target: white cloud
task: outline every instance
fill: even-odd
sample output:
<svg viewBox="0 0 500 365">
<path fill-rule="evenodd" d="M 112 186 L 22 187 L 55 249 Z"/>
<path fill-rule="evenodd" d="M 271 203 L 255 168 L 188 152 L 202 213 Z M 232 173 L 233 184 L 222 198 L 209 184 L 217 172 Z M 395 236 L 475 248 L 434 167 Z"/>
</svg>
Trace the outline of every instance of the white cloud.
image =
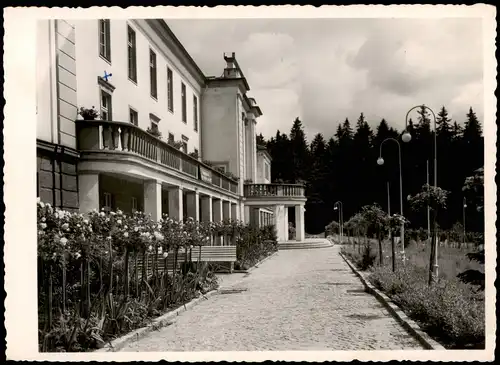
<svg viewBox="0 0 500 365">
<path fill-rule="evenodd" d="M 424 103 L 437 111 L 444 104 L 458 122 L 463 122 L 470 105 L 481 120 L 483 111 L 482 74 L 483 60 L 481 19 L 444 19 L 316 19 L 184 20 L 168 21 L 171 28 L 207 75 L 220 75 L 224 66 L 222 53 L 234 51 L 251 88 L 251 96 L 255 97 L 264 114 L 259 120 L 258 131 L 269 137 L 275 134 L 277 129 L 288 133 L 297 115 L 303 122 L 310 141 L 313 133 L 322 132 L 327 139 L 334 133 L 338 123 L 347 117 L 354 123 L 360 113 L 364 113 L 373 128 L 384 118 L 394 127 L 403 129 L 405 112 L 415 105 Z"/>
</svg>

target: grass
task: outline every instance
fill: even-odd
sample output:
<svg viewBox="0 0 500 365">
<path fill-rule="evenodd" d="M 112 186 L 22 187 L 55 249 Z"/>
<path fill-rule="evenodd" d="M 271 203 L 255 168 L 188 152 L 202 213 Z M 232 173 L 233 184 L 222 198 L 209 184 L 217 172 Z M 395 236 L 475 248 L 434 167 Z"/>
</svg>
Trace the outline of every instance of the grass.
<svg viewBox="0 0 500 365">
<path fill-rule="evenodd" d="M 439 281 L 430 287 L 427 285 L 429 266 L 430 246 L 419 243 L 410 242 L 405 251 L 407 262 L 403 265 L 401 252 L 397 252 L 397 272 L 392 271 L 391 243 L 383 242 L 384 263 L 379 267 L 378 248 L 378 242 L 370 240 L 369 248 L 363 245 L 358 250 L 358 245 L 346 244 L 342 246 L 342 251 L 358 268 L 369 272 L 368 280 L 379 289 L 385 292 L 407 315 L 418 323 L 422 329 L 448 349 L 479 349 L 484 348 L 485 335 L 485 319 L 484 292 L 478 291 L 476 287 L 461 282 L 456 276 L 467 269 L 482 269 L 479 263 L 469 261 L 466 255 L 471 249 L 440 246 L 439 251 Z"/>
</svg>

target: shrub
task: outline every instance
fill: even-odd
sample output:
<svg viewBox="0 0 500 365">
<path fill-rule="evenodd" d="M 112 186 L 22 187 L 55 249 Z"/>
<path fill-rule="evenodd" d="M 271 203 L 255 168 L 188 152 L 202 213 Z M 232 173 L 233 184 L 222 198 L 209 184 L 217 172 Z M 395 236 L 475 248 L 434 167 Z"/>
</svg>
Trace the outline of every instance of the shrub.
<svg viewBox="0 0 500 365">
<path fill-rule="evenodd" d="M 485 324 L 484 301 L 470 287 L 456 280 L 448 280 L 437 285 L 431 286 L 426 285 L 426 271 L 411 266 L 398 270 L 394 273 L 386 267 L 375 268 L 369 279 L 376 287 L 387 293 L 395 303 L 405 311 L 408 316 L 420 324 L 424 330 L 444 343 L 445 347 L 458 349 L 484 346 L 485 334 Z"/>
</svg>

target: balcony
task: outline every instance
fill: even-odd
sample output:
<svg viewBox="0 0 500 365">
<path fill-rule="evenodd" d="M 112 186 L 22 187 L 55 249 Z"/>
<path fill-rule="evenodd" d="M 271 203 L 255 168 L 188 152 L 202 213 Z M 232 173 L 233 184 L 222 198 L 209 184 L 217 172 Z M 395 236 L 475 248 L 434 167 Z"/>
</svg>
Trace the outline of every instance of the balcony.
<svg viewBox="0 0 500 365">
<path fill-rule="evenodd" d="M 244 189 L 244 195 L 247 202 L 258 204 L 263 202 L 267 202 L 270 204 L 276 204 L 288 202 L 306 201 L 305 192 L 305 186 L 300 184 L 245 184 Z"/>
<path fill-rule="evenodd" d="M 236 194 L 238 190 L 238 182 L 172 146 L 142 129 L 130 123 L 126 122 L 95 120 L 90 121 L 84 120 L 76 121 L 77 129 L 77 145 L 84 159 L 86 154 L 100 152 L 108 154 L 116 154 L 116 158 L 124 155 L 131 156 L 138 156 L 172 170 L 179 172 L 189 178 L 198 180 L 206 185 L 213 186 Z"/>
</svg>

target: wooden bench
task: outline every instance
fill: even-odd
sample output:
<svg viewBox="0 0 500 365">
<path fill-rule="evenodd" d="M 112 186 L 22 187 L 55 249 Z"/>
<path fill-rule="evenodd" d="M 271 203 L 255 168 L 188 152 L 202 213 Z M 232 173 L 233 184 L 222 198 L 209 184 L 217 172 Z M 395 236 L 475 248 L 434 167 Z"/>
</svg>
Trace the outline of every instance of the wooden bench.
<svg viewBox="0 0 500 365">
<path fill-rule="evenodd" d="M 200 255 L 199 247 L 193 247 L 191 255 L 191 261 L 196 263 L 200 259 L 201 262 L 230 262 L 230 272 L 232 272 L 236 259 L 236 246 L 201 246 L 201 260 Z M 158 271 L 161 272 L 165 269 L 165 260 L 166 262 L 166 268 L 167 272 L 174 272 L 174 252 L 169 252 L 166 261 L 160 253 L 158 256 Z M 149 254 L 146 256 L 147 266 L 147 276 L 151 277 L 154 261 L 154 254 Z M 178 251 L 177 264 L 176 272 L 180 270 L 181 265 L 185 260 L 185 251 Z M 142 274 L 143 259 L 141 254 L 137 259 L 137 265 L 139 276 L 139 278 Z M 131 272 L 135 271 L 135 259 L 131 258 L 130 264 Z M 188 253 L 188 260 L 189 258 L 189 251 Z"/>
</svg>

